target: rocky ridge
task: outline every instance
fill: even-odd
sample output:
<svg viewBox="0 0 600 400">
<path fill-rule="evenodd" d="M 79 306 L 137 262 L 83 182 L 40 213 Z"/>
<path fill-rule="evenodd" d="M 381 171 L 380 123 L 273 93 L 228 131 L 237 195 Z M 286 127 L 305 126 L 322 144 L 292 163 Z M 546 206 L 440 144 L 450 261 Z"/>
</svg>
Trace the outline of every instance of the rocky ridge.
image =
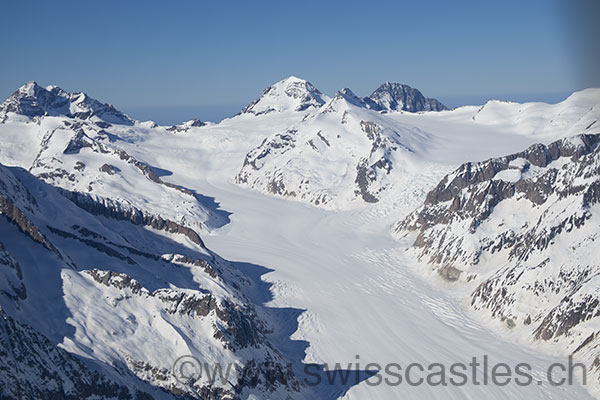
<svg viewBox="0 0 600 400">
<path fill-rule="evenodd" d="M 594 371 L 594 388 L 600 383 L 600 370 L 598 366 L 600 299 L 600 265 L 594 256 L 600 233 L 600 134 L 583 134 L 570 138 L 561 139 L 548 145 L 538 144 L 518 153 L 477 163 L 466 163 L 447 176 L 428 194 L 423 206 L 397 224 L 396 235 L 415 238 L 409 253 L 447 281 L 463 284 L 470 289 L 470 307 L 503 323 L 508 331 L 522 332 L 529 342 L 554 343 L 554 349 L 561 349 L 586 361 L 590 371 Z"/>
</svg>

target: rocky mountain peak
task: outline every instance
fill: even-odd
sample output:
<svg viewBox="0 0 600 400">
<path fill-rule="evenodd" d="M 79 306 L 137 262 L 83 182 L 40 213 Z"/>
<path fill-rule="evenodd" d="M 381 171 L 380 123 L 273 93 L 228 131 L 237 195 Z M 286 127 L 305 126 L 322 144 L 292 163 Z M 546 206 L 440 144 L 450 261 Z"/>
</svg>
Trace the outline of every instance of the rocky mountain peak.
<svg viewBox="0 0 600 400">
<path fill-rule="evenodd" d="M 103 103 L 90 97 L 82 92 L 69 93 L 57 86 L 51 85 L 44 88 L 35 81 L 31 81 L 22 86 L 0 105 L 0 122 L 4 122 L 11 112 L 31 118 L 45 116 L 64 116 L 69 118 L 86 119 L 98 119 L 108 123 L 133 125 L 134 121 L 129 117 L 116 109 L 110 104 Z"/>
<path fill-rule="evenodd" d="M 34 96 L 36 92 L 37 92 L 42 89 L 38 84 L 36 81 L 33 80 L 28 82 L 19 88 L 17 91 L 19 93 L 25 94 L 30 96 Z"/>
<path fill-rule="evenodd" d="M 425 111 L 441 111 L 449 109 L 436 99 L 430 98 L 426 98 L 419 90 L 404 84 L 393 82 L 386 82 L 374 91 L 369 97 L 365 99 L 367 103 L 372 108 L 379 111 L 386 110 L 416 112 Z"/>
<path fill-rule="evenodd" d="M 167 131 L 176 132 L 174 133 L 186 132 L 192 128 L 205 126 L 207 124 L 206 123 L 198 119 L 193 119 L 182 123 L 178 125 L 174 125 L 168 128 L 167 127 Z"/>
</svg>

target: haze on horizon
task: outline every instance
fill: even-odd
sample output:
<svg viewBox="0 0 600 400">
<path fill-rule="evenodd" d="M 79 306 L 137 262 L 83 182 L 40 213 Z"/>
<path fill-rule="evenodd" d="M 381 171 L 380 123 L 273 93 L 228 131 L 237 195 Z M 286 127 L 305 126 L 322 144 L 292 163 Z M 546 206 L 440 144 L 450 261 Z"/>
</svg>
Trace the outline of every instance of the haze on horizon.
<svg viewBox="0 0 600 400">
<path fill-rule="evenodd" d="M 271 84 L 292 74 L 306 79 L 329 95 L 346 86 L 361 96 L 368 95 L 384 81 L 394 81 L 408 84 L 452 107 L 468 104 L 480 104 L 491 98 L 506 100 L 559 102 L 575 90 L 600 86 L 600 53 L 597 41 L 600 31 L 593 18 L 600 14 L 600 3 L 590 0 L 533 0 L 529 2 L 510 1 L 499 3 L 466 1 L 456 4 L 441 1 L 421 2 L 381 2 L 374 6 L 355 1 L 319 3 L 311 0 L 300 5 L 271 1 L 253 3 L 236 1 L 218 4 L 184 3 L 174 5 L 153 1 L 82 3 L 73 1 L 20 3 L 13 2 L 3 5 L 0 28 L 4 63 L 0 64 L 0 98 L 4 99 L 25 82 L 35 80 L 42 85 L 56 84 L 69 91 L 84 91 L 93 97 L 112 104 L 138 119 L 152 119 L 165 125 L 196 117 L 216 121 L 234 114 Z"/>
</svg>

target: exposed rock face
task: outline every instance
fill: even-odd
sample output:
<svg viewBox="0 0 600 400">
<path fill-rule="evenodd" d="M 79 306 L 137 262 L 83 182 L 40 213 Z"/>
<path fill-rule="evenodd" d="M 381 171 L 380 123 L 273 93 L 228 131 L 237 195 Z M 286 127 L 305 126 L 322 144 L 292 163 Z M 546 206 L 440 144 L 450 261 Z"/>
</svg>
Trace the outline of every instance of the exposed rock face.
<svg viewBox="0 0 600 400">
<path fill-rule="evenodd" d="M 478 163 L 465 163 L 452 173 L 444 177 L 437 187 L 428 193 L 422 209 L 410 216 L 399 225 L 399 229 L 423 230 L 435 225 L 451 223 L 455 219 L 472 219 L 471 231 L 476 229 L 478 224 L 489 216 L 497 204 L 516 195 L 524 197 L 536 206 L 546 202 L 551 194 L 557 193 L 560 198 L 576 194 L 582 194 L 584 187 L 578 186 L 571 187 L 566 177 L 561 182 L 558 178 L 559 173 L 564 175 L 566 167 L 558 164 L 553 168 L 547 168 L 549 164 L 562 158 L 571 158 L 572 162 L 582 163 L 589 171 L 573 171 L 587 179 L 594 177 L 599 135 L 581 135 L 571 139 L 564 139 L 547 145 L 537 144 L 522 152 Z M 597 182 L 593 180 L 585 192 L 584 205 L 597 202 L 596 188 Z M 503 171 L 503 175 L 497 175 Z"/>
<path fill-rule="evenodd" d="M 332 199 L 332 195 L 313 189 L 309 178 L 302 178 L 298 180 L 286 173 L 277 161 L 284 159 L 287 152 L 296 153 L 295 149 L 299 142 L 297 130 L 289 130 L 282 134 L 276 134 L 271 138 L 265 139 L 261 145 L 247 154 L 241 170 L 236 177 L 236 182 L 254 187 L 264 187 L 269 193 L 286 197 L 297 197 L 309 199 L 314 205 L 326 204 Z M 366 137 L 361 139 L 370 142 L 370 148 L 359 156 L 354 156 L 350 162 L 354 164 L 355 171 L 354 179 L 355 187 L 353 194 L 366 202 L 371 203 L 377 202 L 381 193 L 386 187 L 381 183 L 383 176 L 389 174 L 392 168 L 391 153 L 399 148 L 389 138 L 381 134 L 381 127 L 372 122 L 361 121 L 360 126 Z M 319 131 L 314 137 L 301 143 L 299 153 L 309 146 L 314 152 L 321 153 L 320 147 L 332 148 L 331 141 L 325 137 L 323 132 Z"/>
<path fill-rule="evenodd" d="M 56 86 L 51 86 L 44 88 L 32 81 L 21 87 L 0 105 L 0 122 L 4 122 L 9 112 L 26 116 L 30 118 L 42 116 L 64 116 L 72 118 L 87 120 L 98 120 L 99 126 L 104 127 L 110 126 L 111 123 L 133 125 L 133 119 L 115 109 L 112 105 L 102 103 L 89 97 L 84 93 L 68 93 Z"/>
<path fill-rule="evenodd" d="M 447 176 L 428 194 L 424 205 L 397 225 L 397 233 L 401 235 L 416 234 L 411 251 L 417 258 L 428 263 L 447 279 L 472 285 L 471 306 L 505 322 L 508 329 L 521 329 L 529 333 L 532 340 L 558 343 L 559 348 L 575 353 L 588 362 L 591 371 L 600 345 L 596 334 L 600 313 L 600 262 L 596 255 L 600 221 L 600 135 L 589 134 L 560 140 L 548 145 L 535 145 L 522 152 L 478 163 L 466 163 Z"/>
<path fill-rule="evenodd" d="M 17 308 L 20 306 L 19 301 L 27 299 L 27 293 L 26 288 L 23 282 L 23 276 L 21 268 L 18 262 L 8 252 L 2 242 L 0 242 L 0 277 L 5 283 L 5 287 L 0 289 L 0 297 L 5 296 L 16 304 Z"/>
<path fill-rule="evenodd" d="M 179 125 L 174 125 L 166 129 L 169 131 L 175 133 L 184 133 L 195 127 L 201 127 L 206 125 L 207 124 L 198 119 L 193 119 L 191 120 L 183 123 Z"/>
<path fill-rule="evenodd" d="M 370 121 L 360 121 L 361 130 L 365 133 L 372 144 L 369 155 L 362 158 L 357 165 L 357 173 L 355 181 L 359 190 L 355 190 L 355 194 L 360 194 L 362 198 L 365 202 L 372 203 L 379 201 L 379 197 L 385 186 L 379 188 L 374 190 L 370 188 L 378 181 L 382 181 L 382 175 L 386 175 L 390 173 L 392 169 L 392 153 L 397 150 L 399 146 L 395 144 L 387 137 L 382 134 L 382 130 L 380 126 Z"/>
<path fill-rule="evenodd" d="M 368 97 L 363 100 L 368 107 L 379 111 L 383 110 L 416 112 L 427 111 L 441 111 L 449 109 L 436 99 L 424 97 L 420 91 L 404 84 L 389 82 L 385 82 Z"/>
<path fill-rule="evenodd" d="M 170 220 L 166 219 L 159 215 L 152 215 L 134 207 L 126 206 L 105 198 L 95 197 L 83 193 L 75 192 L 70 192 L 64 190 L 60 192 L 82 209 L 94 215 L 100 215 L 117 220 L 128 221 L 138 225 L 148 226 L 158 230 L 163 230 L 172 233 L 182 234 L 195 243 L 203 247 L 205 247 L 199 235 L 192 229 Z"/>
<path fill-rule="evenodd" d="M 100 171 L 103 172 L 104 172 L 110 175 L 113 175 L 119 171 L 119 169 L 112 165 L 105 163 L 100 167 Z"/>
<path fill-rule="evenodd" d="M 297 130 L 289 130 L 282 134 L 276 134 L 272 139 L 265 139 L 261 145 L 250 152 L 246 155 L 242 169 L 236 177 L 236 183 L 246 184 L 251 183 L 251 179 L 254 171 L 259 171 L 264 166 L 264 162 L 272 157 L 276 157 L 294 148 L 296 140 L 295 137 Z M 281 175 L 275 174 L 268 183 L 268 189 L 271 193 L 286 196 L 294 196 L 297 194 L 293 191 L 288 191 Z"/>
<path fill-rule="evenodd" d="M 54 246 L 27 217 L 20 208 L 15 205 L 9 198 L 3 195 L 0 195 L 0 215 L 2 215 L 9 221 L 15 224 L 20 230 L 34 241 L 42 245 L 47 249 L 60 256 L 57 250 Z"/>
</svg>

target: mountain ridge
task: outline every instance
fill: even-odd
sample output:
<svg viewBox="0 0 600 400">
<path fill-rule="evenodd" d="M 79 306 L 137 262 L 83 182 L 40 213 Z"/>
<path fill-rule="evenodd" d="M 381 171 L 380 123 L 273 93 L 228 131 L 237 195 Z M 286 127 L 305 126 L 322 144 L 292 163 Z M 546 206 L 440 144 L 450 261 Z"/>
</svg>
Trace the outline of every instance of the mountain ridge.
<svg viewBox="0 0 600 400">
<path fill-rule="evenodd" d="M 326 104 L 330 97 L 324 95 L 308 81 L 294 76 L 290 76 L 266 88 L 261 96 L 242 109 L 237 115 L 246 114 L 262 115 L 275 111 L 281 112 L 291 110 L 300 112 L 318 108 Z M 371 95 L 361 98 L 357 96 L 348 88 L 341 89 L 336 94 L 347 96 L 352 99 L 353 104 L 378 111 L 404 111 L 408 112 L 441 111 L 449 109 L 436 99 L 424 97 L 420 91 L 407 85 L 393 82 L 385 82 L 376 89 Z M 296 100 L 290 102 L 290 98 Z"/>
<path fill-rule="evenodd" d="M 593 373 L 592 386 L 598 391 L 600 384 L 600 370 L 596 364 L 600 340 L 595 333 L 600 326 L 600 265 L 594 254 L 600 223 L 600 133 L 565 138 L 546 145 L 536 144 L 519 153 L 475 163 L 466 163 L 445 177 L 427 195 L 423 205 L 398 223 L 395 228 L 398 237 L 412 237 L 408 251 L 419 263 L 419 269 L 426 275 L 436 274 L 444 280 L 468 288 L 471 308 L 488 317 L 501 329 L 520 336 L 522 342 L 548 346 L 549 342 L 566 355 L 576 353 Z"/>
<path fill-rule="evenodd" d="M 61 116 L 89 120 L 94 119 L 101 125 L 115 123 L 127 125 L 133 125 L 134 121 L 128 116 L 114 108 L 111 104 L 99 102 L 82 92 L 69 93 L 54 84 L 43 88 L 34 81 L 30 81 L 18 89 L 0 105 L 0 123 L 6 121 L 9 112 L 16 113 L 31 118 L 45 116 Z"/>
</svg>

